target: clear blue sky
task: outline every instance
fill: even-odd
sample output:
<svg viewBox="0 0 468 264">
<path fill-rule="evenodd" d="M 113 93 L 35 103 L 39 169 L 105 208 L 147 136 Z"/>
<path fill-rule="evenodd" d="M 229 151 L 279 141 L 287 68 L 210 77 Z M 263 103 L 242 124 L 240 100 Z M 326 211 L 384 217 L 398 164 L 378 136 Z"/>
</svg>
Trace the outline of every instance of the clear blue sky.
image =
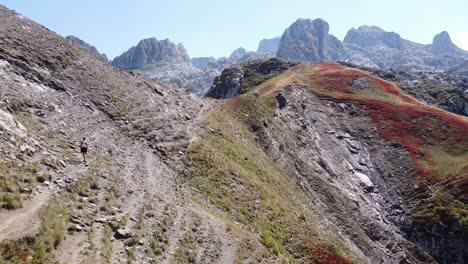
<svg viewBox="0 0 468 264">
<path fill-rule="evenodd" d="M 229 55 L 233 50 L 241 46 L 249 50 L 256 50 L 259 40 L 281 35 L 285 29 L 298 18 L 322 18 L 329 22 L 331 33 L 342 39 L 350 28 L 362 25 L 377 25 L 388 31 L 398 32 L 403 37 L 421 43 L 427 44 L 431 42 L 434 35 L 444 30 L 449 32 L 458 45 L 468 49 L 468 0 L 397 0 L 389 1 L 367 0 L 344 0 L 340 1 L 326 0 L 315 1 L 311 0 L 233 0 L 229 1 L 213 0 L 93 0 L 40 0 L 0 0 L 0 3 L 25 15 L 64 36 L 75 35 L 95 46 L 102 52 L 113 58 L 137 43 L 141 38 L 154 37 L 183 43 L 191 57 L 204 56 L 213 56 L 217 57 Z"/>
</svg>

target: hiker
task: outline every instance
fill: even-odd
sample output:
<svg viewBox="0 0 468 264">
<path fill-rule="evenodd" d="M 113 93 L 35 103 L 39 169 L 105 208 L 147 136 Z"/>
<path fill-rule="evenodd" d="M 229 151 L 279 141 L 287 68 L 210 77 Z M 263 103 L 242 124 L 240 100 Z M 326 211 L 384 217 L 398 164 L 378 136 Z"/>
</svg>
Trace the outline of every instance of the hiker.
<svg viewBox="0 0 468 264">
<path fill-rule="evenodd" d="M 88 151 L 88 143 L 86 142 L 86 138 L 84 137 L 80 144 L 80 151 L 83 157 L 83 162 L 86 163 L 86 155 Z"/>
</svg>

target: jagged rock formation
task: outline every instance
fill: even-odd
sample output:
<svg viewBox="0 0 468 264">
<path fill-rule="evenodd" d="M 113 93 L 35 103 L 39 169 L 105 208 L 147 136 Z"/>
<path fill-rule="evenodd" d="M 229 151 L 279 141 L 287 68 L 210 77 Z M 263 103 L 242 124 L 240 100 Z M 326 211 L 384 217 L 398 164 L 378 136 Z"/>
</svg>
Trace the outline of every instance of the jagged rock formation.
<svg viewBox="0 0 468 264">
<path fill-rule="evenodd" d="M 181 63 L 190 63 L 190 59 L 185 49 L 181 43 L 177 45 L 173 43 L 168 39 L 162 40 L 158 40 L 155 38 L 142 39 L 138 44 L 114 59 L 111 63 L 114 67 L 126 70 L 132 70 L 141 68 L 146 65 L 152 64 L 163 61 Z"/>
<path fill-rule="evenodd" d="M 274 37 L 276 38 L 266 39 L 262 39 L 259 44 L 257 50 L 258 53 L 271 53 L 275 54 L 277 53 L 280 41 L 280 37 Z"/>
<path fill-rule="evenodd" d="M 457 52 L 463 53 L 463 51 L 456 46 L 451 40 L 451 39 L 449 35 L 446 31 L 443 31 L 435 36 L 433 39 L 433 42 L 431 46 L 431 52 L 435 54 L 440 55 L 450 53 L 459 53 Z"/>
<path fill-rule="evenodd" d="M 426 45 L 415 43 L 405 39 L 395 32 L 388 32 L 376 26 L 362 26 L 350 29 L 342 42 L 333 36 L 328 34 L 329 27 L 327 22 L 320 19 L 313 20 L 299 19 L 290 26 L 284 33 L 280 41 L 277 56 L 291 60 L 317 62 L 322 61 L 347 61 L 360 66 L 382 69 L 387 69 L 391 68 L 409 70 L 447 70 L 461 63 L 468 58 L 468 52 L 461 49 L 452 43 L 447 32 L 443 32 L 435 36 L 432 44 Z"/>
<path fill-rule="evenodd" d="M 329 34 L 329 26 L 327 22 L 322 19 L 317 19 L 313 20 L 307 19 L 299 19 L 286 29 L 281 38 L 277 54 L 277 57 L 279 57 L 292 60 L 314 62 L 330 60 L 339 60 L 345 56 L 345 51 L 341 41 L 334 36 Z"/>
<path fill-rule="evenodd" d="M 392 32 L 387 32 L 377 27 L 362 26 L 357 29 L 351 29 L 344 38 L 344 42 L 348 55 L 347 60 L 355 64 L 363 66 L 384 69 L 392 68 L 410 70 L 417 69 L 424 70 L 447 69 L 462 62 L 464 59 L 468 58 L 468 52 L 461 50 L 452 43 L 447 32 L 443 32 L 434 37 L 433 44 L 429 45 L 418 44 L 402 38 L 399 34 Z"/>
<path fill-rule="evenodd" d="M 78 38 L 79 37 L 71 36 L 67 36 L 66 38 L 69 42 L 78 47 L 86 51 L 92 55 L 92 56 L 105 63 L 108 63 L 109 61 L 105 53 L 99 53 L 99 51 L 93 46 Z"/>
</svg>

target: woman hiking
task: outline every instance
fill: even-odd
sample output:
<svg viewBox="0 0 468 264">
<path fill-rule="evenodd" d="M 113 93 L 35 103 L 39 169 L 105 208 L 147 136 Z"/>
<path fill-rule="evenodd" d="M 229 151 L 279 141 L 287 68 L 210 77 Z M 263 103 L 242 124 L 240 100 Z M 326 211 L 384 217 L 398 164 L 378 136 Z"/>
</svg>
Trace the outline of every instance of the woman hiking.
<svg viewBox="0 0 468 264">
<path fill-rule="evenodd" d="M 80 151 L 83 157 L 83 161 L 86 165 L 86 155 L 88 151 L 88 143 L 86 142 L 86 138 L 84 137 L 81 142 L 80 145 Z"/>
</svg>

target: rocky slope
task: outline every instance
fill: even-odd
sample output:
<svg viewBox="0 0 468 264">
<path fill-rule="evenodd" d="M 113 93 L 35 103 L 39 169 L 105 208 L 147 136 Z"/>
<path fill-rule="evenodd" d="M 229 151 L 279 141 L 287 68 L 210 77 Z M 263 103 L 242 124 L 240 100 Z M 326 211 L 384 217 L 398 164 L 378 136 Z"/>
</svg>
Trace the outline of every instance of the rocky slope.
<svg viewBox="0 0 468 264">
<path fill-rule="evenodd" d="M 464 117 L 451 114 L 424 104 L 403 93 L 395 83 L 382 80 L 362 70 L 334 64 L 300 64 L 250 90 L 244 91 L 245 95 L 224 101 L 224 108 L 238 117 L 255 136 L 255 140 L 275 163 L 292 178 L 315 205 L 334 201 L 330 211 L 321 215 L 333 215 L 333 222 L 344 237 L 350 231 L 350 240 L 369 258 L 371 263 L 430 263 L 431 259 L 423 256 L 422 249 L 430 254 L 440 263 L 463 263 L 466 258 L 464 247 L 466 232 L 466 191 L 463 186 L 468 178 L 467 148 L 468 140 L 465 132 L 468 127 L 468 120 Z M 219 89 L 226 89 L 232 83 L 226 82 L 227 86 L 218 85 Z M 394 245 L 392 241 L 397 241 L 398 250 L 392 252 Z M 389 73 L 375 72 L 389 78 Z M 420 249 L 407 241 L 413 241 Z M 256 92 L 260 93 L 259 97 L 252 95 Z"/>
<path fill-rule="evenodd" d="M 107 54 L 101 53 L 93 46 L 78 38 L 79 37 L 71 36 L 67 36 L 66 39 L 71 43 L 79 48 L 80 48 L 86 51 L 99 60 L 100 60 L 105 63 L 108 63 L 109 61 L 106 55 Z"/>
<path fill-rule="evenodd" d="M 392 82 L 385 81 L 363 70 L 331 63 L 294 65 L 279 60 L 251 62 L 242 68 L 244 75 L 239 96 L 222 100 L 194 97 L 177 87 L 114 68 L 101 62 L 56 34 L 16 13 L 0 5 L 0 175 L 1 209 L 0 234 L 0 262 L 5 263 L 247 263 L 436 263 L 463 263 L 466 232 L 466 186 L 468 151 L 467 118 L 424 104 L 405 94 Z M 84 135 L 91 144 L 88 167 L 81 162 L 76 145 Z"/>
<path fill-rule="evenodd" d="M 448 73 L 455 74 L 455 75 L 459 75 L 463 76 L 468 77 L 468 61 L 465 61 L 465 62 L 452 68 L 448 70 Z"/>
<path fill-rule="evenodd" d="M 111 63 L 114 67 L 126 70 L 133 70 L 141 68 L 146 65 L 164 61 L 180 63 L 190 63 L 190 59 L 185 49 L 181 43 L 177 45 L 171 42 L 167 39 L 163 40 L 158 40 L 155 38 L 142 39 L 138 44 L 114 59 Z"/>
<path fill-rule="evenodd" d="M 217 212 L 201 205 L 203 200 L 194 201 L 190 189 L 184 183 L 184 177 L 190 170 L 185 164 L 186 150 L 193 140 L 194 132 L 208 106 L 196 98 L 175 87 L 118 70 L 97 60 L 86 52 L 73 46 L 65 39 L 24 17 L 0 5 L 0 163 L 0 201 L 2 208 L 0 212 L 0 262 L 5 263 L 135 263 L 149 262 L 154 263 L 233 263 L 237 250 L 248 246 L 255 249 L 244 254 L 247 258 L 265 257 L 278 258 L 251 235 L 246 236 L 239 226 L 226 222 L 217 216 Z M 82 163 L 76 146 L 84 135 L 90 144 L 89 167 Z"/>
<path fill-rule="evenodd" d="M 345 51 L 341 41 L 332 35 L 329 34 L 329 26 L 327 22 L 322 19 L 317 19 L 313 20 L 307 19 L 299 19 L 285 30 L 281 38 L 277 53 L 277 57 L 299 61 L 307 61 L 314 62 L 330 60 L 334 61 L 339 60 L 345 56 Z"/>
</svg>

